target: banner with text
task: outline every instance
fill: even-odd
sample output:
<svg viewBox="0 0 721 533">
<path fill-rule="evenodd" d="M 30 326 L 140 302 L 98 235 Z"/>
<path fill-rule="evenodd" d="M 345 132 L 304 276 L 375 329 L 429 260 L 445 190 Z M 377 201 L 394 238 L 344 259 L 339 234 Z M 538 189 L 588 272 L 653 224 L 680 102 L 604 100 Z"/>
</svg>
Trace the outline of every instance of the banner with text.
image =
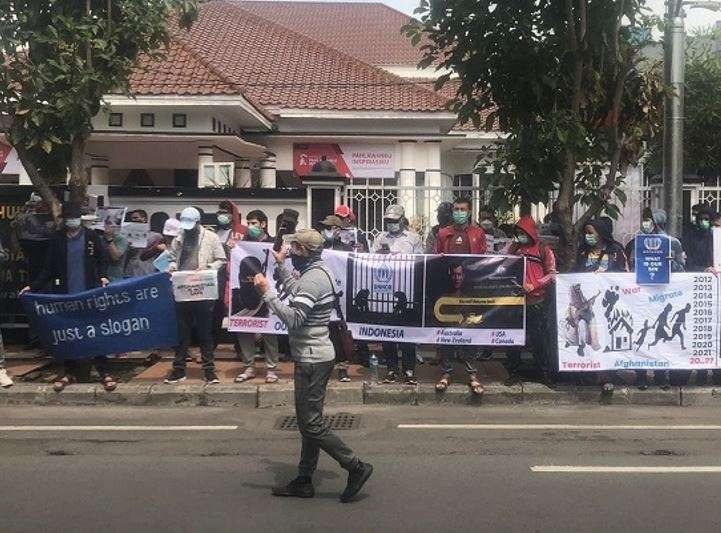
<svg viewBox="0 0 721 533">
<path fill-rule="evenodd" d="M 637 285 L 634 274 L 627 273 L 581 274 L 563 274 L 558 276 L 556 293 L 559 361 L 559 371 L 594 371 L 628 369 L 694 369 L 719 367 L 719 281 L 714 275 L 702 273 L 672 273 L 669 285 Z"/>
<path fill-rule="evenodd" d="M 336 289 L 341 297 L 341 308 L 355 339 L 455 345 L 523 345 L 525 340 L 524 258 L 511 256 L 425 255 L 405 255 L 358 254 L 325 250 L 322 257 L 333 274 Z M 270 244 L 246 242 L 238 242 L 231 254 L 231 299 L 229 329 L 233 331 L 264 333 L 286 333 L 285 325 L 271 312 L 253 285 L 253 276 L 257 273 L 266 274 L 282 301 L 288 301 L 289 295 L 276 273 Z"/>
<path fill-rule="evenodd" d="M 55 357 L 65 359 L 84 358 L 137 350 L 171 347 L 177 344 L 177 329 L 175 317 L 175 307 L 170 279 L 167 274 L 159 273 L 141 277 L 115 282 L 105 287 L 74 294 L 53 295 L 49 294 L 25 294 L 21 299 L 33 329 Z"/>
</svg>

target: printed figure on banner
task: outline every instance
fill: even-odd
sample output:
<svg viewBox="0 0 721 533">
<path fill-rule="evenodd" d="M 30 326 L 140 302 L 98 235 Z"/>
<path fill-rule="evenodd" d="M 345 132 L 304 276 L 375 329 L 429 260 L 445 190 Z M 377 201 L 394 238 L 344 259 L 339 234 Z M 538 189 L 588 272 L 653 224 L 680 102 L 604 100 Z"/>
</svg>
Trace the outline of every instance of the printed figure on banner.
<svg viewBox="0 0 721 533">
<path fill-rule="evenodd" d="M 109 207 L 98 207 L 96 210 L 96 215 L 98 219 L 92 227 L 92 229 L 103 231 L 108 227 L 117 233 L 121 232 L 121 227 L 125 218 L 127 207 Z"/>
<path fill-rule="evenodd" d="M 132 248 L 144 248 L 148 246 L 149 223 L 143 222 L 124 222 L 121 228 L 121 234 L 125 237 Z"/>
</svg>

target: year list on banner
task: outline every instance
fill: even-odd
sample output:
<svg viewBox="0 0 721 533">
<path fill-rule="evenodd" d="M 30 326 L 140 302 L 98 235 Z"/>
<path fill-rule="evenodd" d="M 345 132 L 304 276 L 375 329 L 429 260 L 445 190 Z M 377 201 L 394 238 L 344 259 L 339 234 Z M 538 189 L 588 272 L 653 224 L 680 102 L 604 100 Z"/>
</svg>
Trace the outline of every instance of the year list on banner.
<svg viewBox="0 0 721 533">
<path fill-rule="evenodd" d="M 669 285 L 637 285 L 634 274 L 626 273 L 580 274 L 563 274 L 558 276 L 556 292 L 559 364 L 559 371 L 595 371 L 629 369 L 665 370 L 670 369 L 702 369 L 719 367 L 719 281 L 714 275 L 703 273 L 672 273 Z"/>
<path fill-rule="evenodd" d="M 177 329 L 171 283 L 168 274 L 159 273 L 112 283 L 106 287 L 73 294 L 25 294 L 21 299 L 34 331 L 38 333 L 43 344 L 56 358 L 69 359 L 84 358 L 138 350 L 169 347 L 177 345 Z"/>
<path fill-rule="evenodd" d="M 525 297 L 523 289 L 525 262 L 522 257 L 508 256 L 361 254 L 325 250 L 322 257 L 333 274 L 335 287 L 340 295 L 341 308 L 355 339 L 452 345 L 523 345 L 525 341 Z M 290 296 L 276 274 L 270 244 L 240 241 L 231 252 L 231 299 L 229 325 L 230 331 L 287 334 L 285 326 L 268 308 L 253 285 L 253 276 L 257 273 L 265 273 L 281 300 L 288 302 Z"/>
</svg>

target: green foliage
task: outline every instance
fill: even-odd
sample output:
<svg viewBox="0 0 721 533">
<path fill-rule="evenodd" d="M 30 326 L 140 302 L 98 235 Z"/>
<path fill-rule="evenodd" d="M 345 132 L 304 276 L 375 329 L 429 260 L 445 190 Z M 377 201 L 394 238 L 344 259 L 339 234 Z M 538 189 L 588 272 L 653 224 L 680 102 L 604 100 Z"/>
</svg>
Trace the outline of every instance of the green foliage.
<svg viewBox="0 0 721 533">
<path fill-rule="evenodd" d="M 487 127 L 495 120 L 507 137 L 478 162 L 495 170 L 486 176 L 485 185 L 492 189 L 494 205 L 508 206 L 527 201 L 546 203 L 553 192 L 557 198 L 555 202 L 568 242 L 575 242 L 571 212 L 579 203 L 587 208 L 579 224 L 604 210 L 610 215 L 618 214 L 624 196 L 614 193 L 622 183 L 622 170 L 642 157 L 645 142 L 660 126 L 664 90 L 658 65 L 645 63 L 639 50 L 648 43 L 655 20 L 644 15 L 643 0 L 432 0 L 422 2 L 416 13 L 420 17 L 403 28 L 409 38 L 417 37 L 425 56 L 420 66 L 434 66 L 457 74 L 460 82 L 452 108 L 463 121 L 472 121 L 476 127 Z M 494 109 L 486 124 L 480 123 L 484 110 Z"/>
<path fill-rule="evenodd" d="M 128 92 L 128 80 L 139 54 L 158 55 L 169 40 L 167 23 L 174 17 L 181 27 L 188 27 L 197 15 L 197 1 L 192 0 L 0 0 L 0 44 L 6 65 L 0 70 L 0 112 L 10 116 L 9 141 L 16 146 L 32 178 L 48 182 L 63 181 L 70 168 L 75 175 L 81 166 L 73 165 L 73 160 L 83 156 L 84 143 L 91 131 L 91 120 L 101 109 L 102 95 L 114 92 Z M 83 176 L 74 175 L 70 185 L 84 186 Z"/>
</svg>

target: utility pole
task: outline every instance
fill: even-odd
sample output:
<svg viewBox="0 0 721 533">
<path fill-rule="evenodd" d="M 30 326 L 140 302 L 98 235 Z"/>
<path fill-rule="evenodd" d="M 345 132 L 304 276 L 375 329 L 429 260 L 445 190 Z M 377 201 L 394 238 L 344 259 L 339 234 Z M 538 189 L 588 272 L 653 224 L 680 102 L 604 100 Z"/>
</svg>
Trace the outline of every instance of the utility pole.
<svg viewBox="0 0 721 533">
<path fill-rule="evenodd" d="M 683 224 L 683 147 L 685 44 L 684 14 L 682 10 L 681 0 L 668 0 L 665 21 L 664 61 L 665 85 L 670 88 L 670 93 L 666 95 L 664 109 L 663 171 L 664 205 L 668 215 L 668 233 L 680 238 Z"/>
<path fill-rule="evenodd" d="M 668 215 L 668 233 L 681 238 L 684 217 L 683 212 L 683 129 L 685 117 L 684 106 L 685 54 L 685 42 L 684 5 L 690 9 L 701 8 L 717 11 L 721 10 L 721 2 L 717 0 L 666 0 L 664 52 L 664 82 L 672 91 L 665 97 L 664 114 L 663 168 L 664 206 Z"/>
</svg>

